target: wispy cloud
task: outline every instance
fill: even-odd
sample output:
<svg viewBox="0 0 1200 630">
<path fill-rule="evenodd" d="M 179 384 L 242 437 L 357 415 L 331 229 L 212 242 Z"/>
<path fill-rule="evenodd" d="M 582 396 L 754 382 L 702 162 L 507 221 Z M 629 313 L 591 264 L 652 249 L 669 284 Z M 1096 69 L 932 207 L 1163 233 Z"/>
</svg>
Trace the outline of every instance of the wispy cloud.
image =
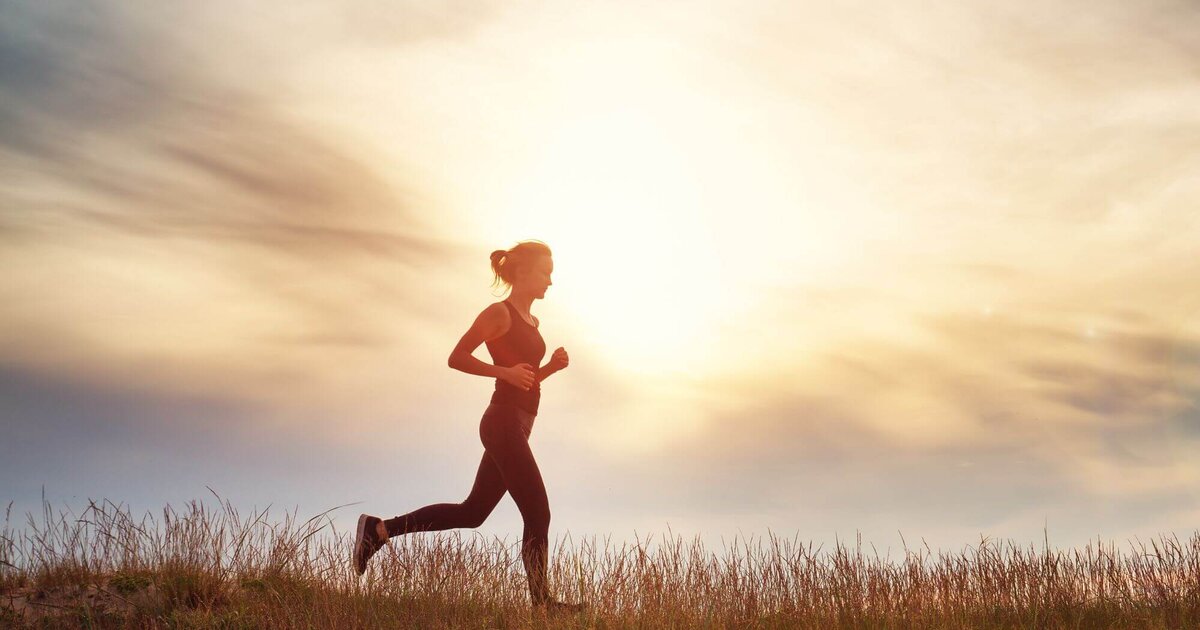
<svg viewBox="0 0 1200 630">
<path fill-rule="evenodd" d="M 434 232 L 433 208 L 415 208 L 401 177 L 355 155 L 333 131 L 302 122 L 270 95 L 271 67 L 254 67 L 270 57 L 246 58 L 247 72 L 232 78 L 213 71 L 220 51 L 177 36 L 188 10 L 135 12 L 115 4 L 87 8 L 54 5 L 13 5 L 6 8 L 0 114 L 6 176 L 0 189 L 5 239 L 7 320 L 6 360 L 12 363 L 56 363 L 63 370 L 91 369 L 94 376 L 130 377 L 112 362 L 155 360 L 182 373 L 174 379 L 212 387 L 213 370 L 240 372 L 260 389 L 286 353 L 335 344 L 354 350 L 370 339 L 377 349 L 396 342 L 396 319 L 439 317 L 427 300 L 412 300 L 413 281 L 452 265 L 465 248 Z M 292 361 L 292 370 L 322 371 L 320 363 Z M 234 42 L 234 49 L 253 50 L 243 42 Z"/>
</svg>

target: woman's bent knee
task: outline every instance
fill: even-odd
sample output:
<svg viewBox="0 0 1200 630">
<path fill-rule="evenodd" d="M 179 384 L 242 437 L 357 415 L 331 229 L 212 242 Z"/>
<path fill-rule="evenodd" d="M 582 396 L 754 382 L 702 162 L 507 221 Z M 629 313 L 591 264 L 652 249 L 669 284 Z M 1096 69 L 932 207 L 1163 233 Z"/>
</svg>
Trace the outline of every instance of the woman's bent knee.
<svg viewBox="0 0 1200 630">
<path fill-rule="evenodd" d="M 462 516 L 463 527 L 474 528 L 481 526 L 485 522 L 491 511 L 478 506 L 476 506 L 466 503 L 461 504 L 463 509 Z"/>
</svg>

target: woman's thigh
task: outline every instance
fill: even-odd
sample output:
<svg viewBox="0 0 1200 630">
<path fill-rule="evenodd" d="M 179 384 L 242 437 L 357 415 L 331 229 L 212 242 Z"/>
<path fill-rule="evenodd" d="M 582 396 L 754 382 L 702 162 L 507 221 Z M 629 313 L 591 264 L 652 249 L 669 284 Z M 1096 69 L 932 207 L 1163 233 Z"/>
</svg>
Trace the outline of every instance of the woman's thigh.
<svg viewBox="0 0 1200 630">
<path fill-rule="evenodd" d="M 528 429 L 531 425 L 518 409 L 489 409 L 481 423 L 481 438 L 486 449 L 486 456 L 490 456 L 499 471 L 505 486 L 525 518 L 549 519 L 548 500 L 542 476 L 528 443 Z"/>
<path fill-rule="evenodd" d="M 500 471 L 491 455 L 485 450 L 481 459 L 474 482 L 468 496 L 463 503 L 471 507 L 476 508 L 486 514 L 490 513 L 502 498 L 507 489 Z"/>
</svg>

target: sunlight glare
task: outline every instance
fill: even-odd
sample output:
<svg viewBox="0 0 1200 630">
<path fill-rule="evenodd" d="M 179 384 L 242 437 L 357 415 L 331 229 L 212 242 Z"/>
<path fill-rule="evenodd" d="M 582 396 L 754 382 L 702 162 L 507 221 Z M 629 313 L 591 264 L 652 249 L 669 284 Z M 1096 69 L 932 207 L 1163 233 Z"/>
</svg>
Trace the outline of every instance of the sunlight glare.
<svg viewBox="0 0 1200 630">
<path fill-rule="evenodd" d="M 574 73 L 563 78 L 553 116 L 526 130 L 528 152 L 513 151 L 500 195 L 475 201 L 492 223 L 475 226 L 482 238 L 501 234 L 545 240 L 555 252 L 554 302 L 571 309 L 563 323 L 624 372 L 640 377 L 708 376 L 753 362 L 748 356 L 717 356 L 711 340 L 759 306 L 764 289 L 794 282 L 822 264 L 846 253 L 840 246 L 849 227 L 839 221 L 821 182 L 786 175 L 780 168 L 815 159 L 806 153 L 782 155 L 772 149 L 772 134 L 780 131 L 750 126 L 754 112 L 743 111 L 719 91 L 692 83 L 661 44 L 624 42 L 586 49 L 568 61 Z"/>
</svg>

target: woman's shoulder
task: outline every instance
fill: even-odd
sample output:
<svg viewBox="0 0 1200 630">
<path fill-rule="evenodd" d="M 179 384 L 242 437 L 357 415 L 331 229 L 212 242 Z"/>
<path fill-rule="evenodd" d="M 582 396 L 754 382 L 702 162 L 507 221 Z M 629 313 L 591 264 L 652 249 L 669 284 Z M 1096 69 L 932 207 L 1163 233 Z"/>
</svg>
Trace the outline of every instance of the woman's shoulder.
<svg viewBox="0 0 1200 630">
<path fill-rule="evenodd" d="M 500 301 L 484 307 L 476 318 L 473 329 L 478 330 L 483 340 L 489 342 L 505 335 L 511 327 L 512 323 L 506 307 Z"/>
<path fill-rule="evenodd" d="M 482 312 L 482 315 L 490 319 L 507 327 L 511 321 L 511 317 L 509 309 L 506 305 L 508 301 L 500 301 L 489 304 Z"/>
</svg>

